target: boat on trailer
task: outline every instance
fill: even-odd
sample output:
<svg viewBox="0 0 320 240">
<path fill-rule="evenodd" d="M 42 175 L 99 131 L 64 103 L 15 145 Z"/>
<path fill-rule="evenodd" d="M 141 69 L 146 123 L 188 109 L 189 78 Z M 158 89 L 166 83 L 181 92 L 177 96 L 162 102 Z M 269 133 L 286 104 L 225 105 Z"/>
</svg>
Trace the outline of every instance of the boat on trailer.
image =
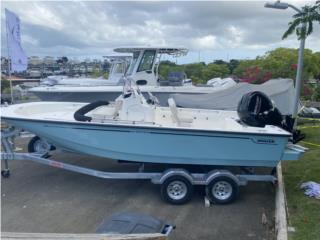
<svg viewBox="0 0 320 240">
<path fill-rule="evenodd" d="M 131 53 L 133 57 L 126 73 L 126 76 L 130 77 L 135 84 L 139 86 L 140 90 L 147 99 L 149 92 L 158 98 L 160 106 L 168 106 L 167 101 L 170 95 L 175 93 L 196 95 L 216 92 L 236 84 L 234 81 L 229 79 L 227 85 L 225 81 L 221 81 L 221 84 L 201 86 L 193 86 L 191 79 L 187 79 L 184 74 L 178 74 L 170 75 L 164 79 L 159 76 L 159 66 L 163 55 L 178 57 L 186 55 L 188 50 L 184 48 L 166 47 L 124 47 L 114 49 L 114 51 L 118 53 L 125 54 Z M 100 100 L 113 101 L 122 93 L 122 88 L 124 81 L 124 77 L 117 82 L 109 85 L 101 84 L 93 84 L 89 86 L 73 85 L 74 86 L 67 85 L 41 86 L 35 87 L 29 90 L 31 92 L 42 100 L 47 101 L 78 102 L 91 102 Z"/>
<path fill-rule="evenodd" d="M 133 175 L 137 178 L 150 178 L 153 182 L 162 184 L 162 195 L 171 203 L 182 203 L 189 199 L 192 184 L 199 184 L 206 185 L 209 198 L 216 202 L 225 203 L 233 200 L 238 186 L 249 180 L 261 180 L 258 176 L 236 175 L 220 169 L 226 166 L 257 167 L 276 167 L 280 160 L 296 160 L 303 154 L 306 149 L 292 143 L 292 136 L 277 109 L 273 107 L 271 101 L 264 94 L 256 92 L 245 95 L 239 104 L 238 111 L 227 111 L 177 108 L 172 98 L 168 100 L 169 107 L 161 107 L 146 101 L 141 92 L 127 84 L 123 92 L 114 103 L 100 101 L 87 104 L 83 103 L 63 102 L 40 102 L 17 104 L 2 108 L 1 119 L 13 126 L 33 133 L 48 143 L 46 151 L 51 151 L 51 144 L 59 148 L 78 153 L 112 159 L 145 164 L 149 163 L 164 164 L 171 166 L 197 165 L 207 167 L 208 172 L 200 175 L 190 173 L 184 169 L 169 169 L 161 173 L 145 175 Z M 6 159 L 19 158 L 24 160 L 29 158 L 42 163 L 57 167 L 73 170 L 69 165 L 54 162 L 43 158 L 45 151 L 37 155 L 18 155 L 10 150 L 10 144 L 6 143 L 7 155 L 2 155 Z M 106 178 L 118 178 L 133 179 L 132 175 L 125 174 L 120 176 L 107 173 L 92 172 L 76 167 L 75 171 Z M 274 181 L 274 176 L 264 176 L 262 180 Z M 218 166 L 216 171 L 212 171 L 213 166 Z M 219 199 L 219 193 L 225 196 Z"/>
</svg>

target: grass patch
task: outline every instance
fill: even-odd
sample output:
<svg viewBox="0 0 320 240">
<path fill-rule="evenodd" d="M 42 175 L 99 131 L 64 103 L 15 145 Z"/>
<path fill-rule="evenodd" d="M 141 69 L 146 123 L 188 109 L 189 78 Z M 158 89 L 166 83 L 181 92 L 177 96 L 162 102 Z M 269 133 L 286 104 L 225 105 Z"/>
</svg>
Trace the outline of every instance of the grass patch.
<svg viewBox="0 0 320 240">
<path fill-rule="evenodd" d="M 289 211 L 289 225 L 295 227 L 296 232 L 289 236 L 289 240 L 320 240 L 320 200 L 319 200 L 305 196 L 300 188 L 301 183 L 308 181 L 314 181 L 320 183 L 320 146 L 317 146 L 306 144 L 308 142 L 320 145 L 320 122 L 316 122 L 312 123 L 305 123 L 300 125 L 302 132 L 306 134 L 306 138 L 302 144 L 309 149 L 299 161 L 285 162 L 283 164 L 283 171 L 286 193 Z"/>
</svg>

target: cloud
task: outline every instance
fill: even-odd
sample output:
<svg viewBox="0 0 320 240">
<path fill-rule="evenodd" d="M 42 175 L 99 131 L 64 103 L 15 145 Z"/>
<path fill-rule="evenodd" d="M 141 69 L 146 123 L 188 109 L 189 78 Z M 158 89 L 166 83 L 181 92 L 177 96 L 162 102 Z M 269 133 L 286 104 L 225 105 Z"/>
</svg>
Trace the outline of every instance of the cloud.
<svg viewBox="0 0 320 240">
<path fill-rule="evenodd" d="M 217 48 L 216 36 L 210 35 L 206 35 L 208 36 L 199 37 L 193 40 L 193 47 L 194 49 L 205 50 L 212 50 Z"/>
<path fill-rule="evenodd" d="M 23 45 L 28 55 L 47 55 L 58 56 L 65 55 L 78 57 L 99 56 L 110 54 L 114 47 L 135 45 L 180 46 L 190 48 L 190 52 L 203 51 L 202 56 L 208 56 L 204 60 L 232 55 L 241 58 L 253 57 L 266 51 L 281 46 L 293 47 L 297 48 L 299 44 L 294 35 L 286 40 L 280 40 L 294 12 L 290 10 L 282 11 L 264 8 L 264 2 L 247 1 L 203 2 L 167 1 L 163 2 L 153 1 L 146 2 L 120 1 L 116 2 L 66 1 L 53 2 L 49 1 L 21 2 L 3 1 L 1 8 L 1 41 L 5 43 L 4 8 L 8 8 L 20 16 L 21 24 Z M 319 25 L 315 25 L 313 35 L 307 39 L 306 46 L 316 51 L 320 51 L 320 32 Z M 310 2 L 302 1 L 290 1 L 300 6 Z M 5 52 L 5 45 L 1 44 L 1 51 Z M 189 57 L 188 61 L 195 61 Z"/>
</svg>

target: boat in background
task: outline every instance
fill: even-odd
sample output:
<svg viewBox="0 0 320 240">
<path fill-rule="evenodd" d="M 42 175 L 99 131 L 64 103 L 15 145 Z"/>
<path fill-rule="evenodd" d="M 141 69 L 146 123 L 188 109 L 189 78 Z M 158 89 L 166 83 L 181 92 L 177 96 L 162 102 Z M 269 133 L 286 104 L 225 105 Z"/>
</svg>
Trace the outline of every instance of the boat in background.
<svg viewBox="0 0 320 240">
<path fill-rule="evenodd" d="M 124 48 L 118 48 L 114 49 L 115 52 L 124 54 L 130 52 L 133 56 L 132 60 L 126 74 L 139 88 L 147 99 L 150 91 L 159 101 L 160 105 L 164 106 L 168 105 L 167 101 L 170 95 L 175 93 L 196 95 L 216 92 L 231 86 L 229 85 L 216 85 L 196 86 L 192 85 L 191 79 L 186 78 L 185 74 L 170 73 L 165 80 L 159 76 L 159 67 L 161 56 L 165 54 L 176 57 L 182 56 L 187 54 L 188 50 L 184 48 L 154 47 L 128 47 Z M 114 85 L 101 85 L 79 86 L 58 85 L 50 86 L 41 86 L 30 89 L 31 92 L 44 101 L 82 102 L 90 102 L 99 100 L 114 101 L 122 92 L 124 79 L 122 78 Z"/>
<path fill-rule="evenodd" d="M 236 85 L 237 83 L 234 81 L 235 80 L 229 77 L 225 78 L 214 78 L 207 81 L 206 85 L 210 86 L 215 87 L 225 86 L 226 88 L 228 87 L 232 87 Z"/>
<path fill-rule="evenodd" d="M 121 79 L 124 75 L 129 65 L 132 58 L 131 56 L 124 56 L 108 56 L 104 57 L 111 63 L 108 79 L 103 79 L 103 77 L 97 78 L 93 78 L 83 77 L 73 78 L 63 75 L 55 75 L 49 76 L 44 79 L 40 80 L 40 86 L 78 86 L 93 86 L 118 85 Z"/>
<path fill-rule="evenodd" d="M 307 118 L 318 118 L 319 120 L 320 116 L 320 110 L 314 107 L 308 107 L 304 106 L 300 109 L 299 116 Z"/>
</svg>

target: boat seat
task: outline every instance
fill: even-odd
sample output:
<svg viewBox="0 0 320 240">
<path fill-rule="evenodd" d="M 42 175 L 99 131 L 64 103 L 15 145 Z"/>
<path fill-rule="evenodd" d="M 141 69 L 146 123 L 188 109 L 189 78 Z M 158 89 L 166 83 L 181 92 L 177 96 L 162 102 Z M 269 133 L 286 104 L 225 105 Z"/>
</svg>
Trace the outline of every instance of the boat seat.
<svg viewBox="0 0 320 240">
<path fill-rule="evenodd" d="M 114 108 L 103 108 L 105 107 L 100 108 L 100 107 L 92 111 L 93 112 L 89 115 L 92 117 L 92 121 L 95 121 L 100 122 L 106 120 L 116 119 L 118 116 L 119 110 L 120 110 L 122 106 L 122 102 L 120 101 L 116 101 L 114 105 Z"/>
<path fill-rule="evenodd" d="M 115 101 L 115 109 L 113 115 L 113 119 L 116 119 L 118 116 L 119 112 L 122 107 L 123 103 L 122 101 Z"/>
<path fill-rule="evenodd" d="M 169 98 L 168 100 L 168 104 L 170 109 L 173 121 L 173 122 L 177 123 L 178 127 L 179 126 L 187 127 L 190 126 L 193 121 L 193 119 L 191 118 L 184 118 L 180 116 L 179 117 L 178 111 L 178 107 L 177 109 L 176 104 L 173 98 Z"/>
</svg>

